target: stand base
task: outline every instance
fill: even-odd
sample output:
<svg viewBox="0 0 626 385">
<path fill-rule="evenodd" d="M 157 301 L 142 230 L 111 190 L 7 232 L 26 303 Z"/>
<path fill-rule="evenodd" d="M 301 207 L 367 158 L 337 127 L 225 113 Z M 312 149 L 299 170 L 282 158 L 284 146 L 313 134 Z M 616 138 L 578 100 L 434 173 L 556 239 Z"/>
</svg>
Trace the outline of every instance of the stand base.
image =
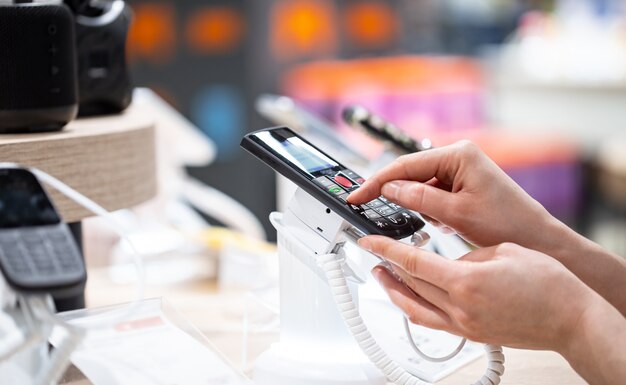
<svg viewBox="0 0 626 385">
<path fill-rule="evenodd" d="M 358 350 L 348 356 L 337 357 L 333 355 L 332 346 L 325 351 L 321 351 L 314 357 L 304 357 L 278 343 L 274 345 L 260 356 L 255 363 L 253 378 L 255 385 L 385 385 L 387 382 L 383 374 L 370 363 L 364 355 Z M 311 353 L 303 346 L 300 351 L 307 355 Z"/>
</svg>

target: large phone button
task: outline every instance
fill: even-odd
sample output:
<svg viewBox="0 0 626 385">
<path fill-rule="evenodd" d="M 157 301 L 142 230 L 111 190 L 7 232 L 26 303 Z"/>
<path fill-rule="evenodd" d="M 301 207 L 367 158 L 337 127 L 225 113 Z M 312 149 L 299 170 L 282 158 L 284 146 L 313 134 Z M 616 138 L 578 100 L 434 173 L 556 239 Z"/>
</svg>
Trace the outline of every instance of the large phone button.
<svg viewBox="0 0 626 385">
<path fill-rule="evenodd" d="M 363 211 L 364 211 L 362 207 L 356 205 L 350 204 L 350 207 L 354 212 L 359 213 L 363 213 Z"/>
<path fill-rule="evenodd" d="M 366 210 L 365 209 L 364 214 L 368 219 L 377 219 L 382 217 L 379 214 L 372 210 Z"/>
<path fill-rule="evenodd" d="M 334 184 L 328 187 L 327 186 L 327 191 L 335 195 L 340 195 L 345 193 L 345 191 L 340 187 Z"/>
<path fill-rule="evenodd" d="M 313 179 L 315 182 L 320 185 L 326 189 L 334 184 L 332 181 L 324 176 Z"/>
<path fill-rule="evenodd" d="M 336 174 L 334 178 L 334 181 L 340 185 L 346 188 L 352 188 L 353 186 L 353 184 L 351 180 L 344 176 L 340 174 Z"/>
<path fill-rule="evenodd" d="M 402 214 L 406 214 L 404 213 L 397 213 L 387 217 L 388 220 L 392 225 L 397 226 L 403 226 L 407 224 L 408 222 L 408 218 Z"/>
<path fill-rule="evenodd" d="M 378 199 L 376 199 L 367 203 L 367 206 L 373 208 L 377 208 L 385 205 L 385 203 Z"/>
<path fill-rule="evenodd" d="M 385 205 L 380 207 L 373 209 L 381 215 L 383 216 L 387 216 L 396 213 L 396 210 L 395 210 L 388 206 Z"/>
<path fill-rule="evenodd" d="M 404 208 L 394 203 L 390 202 L 388 203 L 389 207 L 390 207 L 395 210 L 398 211 L 403 209 Z"/>
</svg>

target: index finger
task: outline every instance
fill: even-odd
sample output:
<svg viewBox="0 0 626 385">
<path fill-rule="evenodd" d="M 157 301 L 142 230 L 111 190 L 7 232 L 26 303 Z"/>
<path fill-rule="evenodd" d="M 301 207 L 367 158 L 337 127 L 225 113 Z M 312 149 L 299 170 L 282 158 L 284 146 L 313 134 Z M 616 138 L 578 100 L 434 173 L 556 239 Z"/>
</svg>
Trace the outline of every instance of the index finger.
<svg viewBox="0 0 626 385">
<path fill-rule="evenodd" d="M 380 196 L 382 187 L 386 183 L 395 180 L 408 180 L 420 182 L 426 182 L 434 178 L 446 183 L 450 183 L 456 173 L 457 162 L 451 162 L 452 156 L 454 152 L 453 146 L 447 146 L 413 154 L 401 156 L 368 179 L 356 190 L 348 197 L 349 203 L 359 204 L 370 201 Z"/>
<path fill-rule="evenodd" d="M 388 237 L 382 236 L 373 235 L 362 238 L 358 241 L 358 245 L 373 253 L 398 266 L 411 275 L 447 291 L 458 270 L 458 266 L 451 261 L 434 253 L 400 242 Z"/>
</svg>

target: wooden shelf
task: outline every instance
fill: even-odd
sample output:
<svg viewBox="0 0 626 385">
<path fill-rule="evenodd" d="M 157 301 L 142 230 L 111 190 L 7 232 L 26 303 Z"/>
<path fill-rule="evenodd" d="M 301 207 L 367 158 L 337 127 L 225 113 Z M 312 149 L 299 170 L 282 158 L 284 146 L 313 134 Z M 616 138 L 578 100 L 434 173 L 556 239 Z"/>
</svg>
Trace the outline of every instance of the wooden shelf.
<svg viewBox="0 0 626 385">
<path fill-rule="evenodd" d="M 155 123 L 148 113 L 143 113 L 141 108 L 132 105 L 121 115 L 82 119 L 72 122 L 62 131 L 53 133 L 0 135 L 0 162 L 9 162 L 40 169 L 62 181 L 109 210 L 115 210 L 131 207 L 152 198 L 156 194 Z M 65 222 L 77 222 L 93 214 L 51 188 L 47 188 Z"/>
</svg>

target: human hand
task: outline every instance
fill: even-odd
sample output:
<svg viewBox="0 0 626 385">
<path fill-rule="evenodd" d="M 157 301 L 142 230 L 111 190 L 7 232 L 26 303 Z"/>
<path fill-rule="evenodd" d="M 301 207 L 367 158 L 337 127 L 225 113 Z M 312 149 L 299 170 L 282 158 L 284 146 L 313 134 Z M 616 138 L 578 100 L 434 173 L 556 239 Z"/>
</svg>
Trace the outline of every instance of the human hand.
<svg viewBox="0 0 626 385">
<path fill-rule="evenodd" d="M 603 300 L 557 261 L 541 253 L 513 244 L 505 244 L 473 251 L 456 261 L 446 259 L 436 254 L 381 236 L 368 236 L 359 241 L 360 246 L 389 261 L 404 283 L 399 282 L 384 267 L 375 267 L 373 274 L 387 292 L 392 302 L 404 312 L 411 322 L 431 328 L 443 330 L 479 342 L 502 345 L 519 348 L 548 349 L 563 352 L 567 347 L 582 315 L 594 301 Z"/>
<path fill-rule="evenodd" d="M 351 203 L 362 204 L 382 195 L 395 203 L 421 213 L 434 226 L 451 228 L 467 241 L 481 247 L 492 246 L 506 242 L 513 242 L 532 249 L 548 252 L 553 249 L 555 238 L 562 239 L 563 225 L 555 219 L 537 202 L 524 191 L 475 145 L 466 140 L 453 145 L 399 157 L 396 161 L 379 171 L 347 198 Z M 552 229 L 560 231 L 557 237 Z"/>
</svg>

